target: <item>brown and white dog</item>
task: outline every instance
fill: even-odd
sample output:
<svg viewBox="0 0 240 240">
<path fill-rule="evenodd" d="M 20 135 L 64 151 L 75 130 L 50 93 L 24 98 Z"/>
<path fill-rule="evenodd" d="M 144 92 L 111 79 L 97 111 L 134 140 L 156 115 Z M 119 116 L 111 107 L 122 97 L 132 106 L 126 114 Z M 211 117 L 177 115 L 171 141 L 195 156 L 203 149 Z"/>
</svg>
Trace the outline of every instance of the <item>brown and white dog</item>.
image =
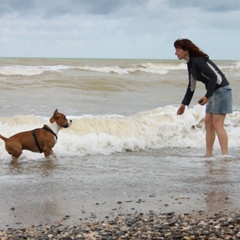
<svg viewBox="0 0 240 240">
<path fill-rule="evenodd" d="M 6 150 L 12 157 L 12 163 L 17 163 L 18 158 L 22 154 L 22 150 L 29 150 L 33 152 L 38 152 L 42 153 L 43 152 L 46 158 L 53 154 L 53 150 L 52 149 L 56 143 L 57 139 L 57 135 L 59 131 L 63 128 L 67 128 L 71 126 L 73 120 L 68 120 L 64 114 L 58 112 L 57 108 L 50 119 L 50 123 L 45 125 L 41 128 L 35 129 L 31 131 L 27 131 L 18 133 L 8 138 L 4 137 L 0 134 L 0 138 L 5 141 L 5 146 Z"/>
</svg>

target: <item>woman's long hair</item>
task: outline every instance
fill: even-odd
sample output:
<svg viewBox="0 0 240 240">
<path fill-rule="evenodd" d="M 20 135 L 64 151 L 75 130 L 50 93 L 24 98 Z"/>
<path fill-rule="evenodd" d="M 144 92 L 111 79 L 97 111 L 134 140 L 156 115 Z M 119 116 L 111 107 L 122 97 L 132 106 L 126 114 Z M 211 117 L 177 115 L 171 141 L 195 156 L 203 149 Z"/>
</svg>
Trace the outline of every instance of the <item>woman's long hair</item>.
<svg viewBox="0 0 240 240">
<path fill-rule="evenodd" d="M 209 56 L 198 48 L 193 42 L 192 44 L 192 41 L 188 39 L 177 39 L 174 43 L 174 47 L 176 48 L 180 48 L 184 50 L 184 51 L 188 51 L 190 57 L 199 56 L 204 58 L 207 59 L 209 58 Z"/>
</svg>

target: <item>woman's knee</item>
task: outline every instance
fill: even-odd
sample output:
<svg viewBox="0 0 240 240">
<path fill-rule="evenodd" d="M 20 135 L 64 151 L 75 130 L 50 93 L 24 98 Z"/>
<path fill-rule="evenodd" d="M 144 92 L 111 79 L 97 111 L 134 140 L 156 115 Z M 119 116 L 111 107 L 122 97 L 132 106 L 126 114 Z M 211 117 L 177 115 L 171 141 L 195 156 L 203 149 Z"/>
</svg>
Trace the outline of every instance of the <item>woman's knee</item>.
<svg viewBox="0 0 240 240">
<path fill-rule="evenodd" d="M 205 128 L 210 129 L 211 129 L 215 126 L 213 126 L 212 116 L 210 114 L 206 114 L 204 124 L 205 122 Z"/>
<path fill-rule="evenodd" d="M 217 116 L 213 116 L 213 120 L 212 123 L 215 130 L 221 129 L 224 128 L 224 124 L 225 116 L 227 115 L 215 115 Z"/>
</svg>

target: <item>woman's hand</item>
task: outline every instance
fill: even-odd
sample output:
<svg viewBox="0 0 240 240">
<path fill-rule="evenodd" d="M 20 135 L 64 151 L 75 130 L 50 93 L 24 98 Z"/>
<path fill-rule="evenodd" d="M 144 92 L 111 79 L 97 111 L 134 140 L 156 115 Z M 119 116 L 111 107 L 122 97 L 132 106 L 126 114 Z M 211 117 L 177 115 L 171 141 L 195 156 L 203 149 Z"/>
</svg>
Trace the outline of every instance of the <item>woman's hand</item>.
<svg viewBox="0 0 240 240">
<path fill-rule="evenodd" d="M 205 96 L 201 98 L 198 102 L 200 105 L 204 105 L 208 102 L 208 98 Z"/>
<path fill-rule="evenodd" d="M 185 109 L 185 105 L 181 104 L 178 109 L 177 114 L 178 115 L 180 115 L 184 113 Z"/>
</svg>

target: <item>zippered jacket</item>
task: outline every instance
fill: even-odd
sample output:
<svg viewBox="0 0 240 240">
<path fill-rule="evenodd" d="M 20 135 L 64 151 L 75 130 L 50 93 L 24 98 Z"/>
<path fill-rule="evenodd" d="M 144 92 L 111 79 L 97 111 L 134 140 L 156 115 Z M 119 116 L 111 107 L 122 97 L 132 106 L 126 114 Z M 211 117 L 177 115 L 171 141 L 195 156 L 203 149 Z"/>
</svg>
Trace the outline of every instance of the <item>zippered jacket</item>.
<svg viewBox="0 0 240 240">
<path fill-rule="evenodd" d="M 214 91 L 219 88 L 225 86 L 229 85 L 229 83 L 225 76 L 221 71 L 211 60 L 203 58 L 204 57 L 191 57 L 188 63 L 187 64 L 189 81 L 185 96 L 184 97 L 182 101 L 182 104 L 187 105 L 189 105 L 192 99 L 196 86 L 196 81 L 198 81 L 202 82 L 205 86 L 206 90 L 206 94 L 205 95 L 208 99 L 212 96 Z"/>
</svg>

